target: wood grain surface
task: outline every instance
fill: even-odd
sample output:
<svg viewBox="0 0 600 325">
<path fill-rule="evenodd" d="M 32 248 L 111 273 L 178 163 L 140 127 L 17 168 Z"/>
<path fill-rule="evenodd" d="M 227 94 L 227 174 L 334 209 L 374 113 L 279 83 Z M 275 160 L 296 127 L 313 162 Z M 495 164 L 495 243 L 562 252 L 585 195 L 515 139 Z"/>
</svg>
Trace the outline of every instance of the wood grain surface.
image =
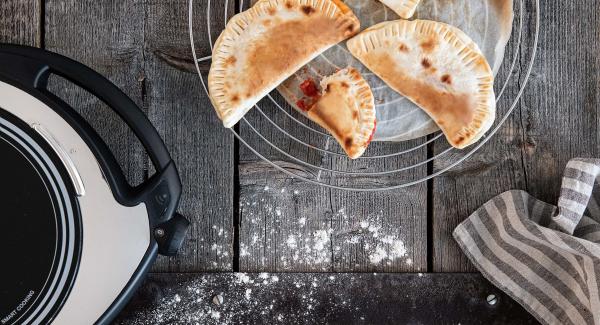
<svg viewBox="0 0 600 325">
<path fill-rule="evenodd" d="M 144 26 L 144 104 L 151 120 L 165 140 L 179 171 L 183 185 L 183 192 L 179 211 L 191 221 L 188 239 L 177 257 L 159 258 L 154 270 L 163 272 L 231 271 L 233 267 L 233 239 L 234 233 L 232 216 L 234 207 L 234 148 L 233 135 L 223 127 L 216 117 L 193 65 L 188 30 L 188 0 L 172 1 L 156 0 L 144 2 L 145 21 Z M 194 1 L 194 20 L 201 21 L 206 14 L 208 1 Z M 212 2 L 211 13 L 217 17 L 224 17 L 225 7 L 219 2 Z M 210 53 L 207 38 L 197 39 L 199 55 Z M 224 20 L 214 19 L 215 38 L 224 26 Z M 233 1 L 229 1 L 229 13 L 233 12 Z M 205 34 L 197 33 L 199 37 Z"/>
<path fill-rule="evenodd" d="M 46 49 L 64 55 L 88 65 L 109 79 L 122 90 L 144 110 L 141 78 L 143 71 L 143 34 L 137 32 L 139 26 L 143 25 L 144 13 L 143 8 L 134 1 L 123 1 L 101 2 L 71 0 L 73 1 L 49 1 L 45 3 L 44 44 Z M 134 134 L 116 114 L 99 100 L 80 88 L 58 77 L 52 77 L 49 83 L 49 89 L 62 98 L 84 117 L 107 143 L 120 164 L 130 184 L 139 184 L 146 178 L 148 169 L 145 152 Z"/>
<path fill-rule="evenodd" d="M 561 176 L 568 160 L 574 157 L 598 157 L 600 153 L 599 143 L 600 113 L 600 59 L 598 55 L 600 48 L 600 9 L 596 0 L 585 0 L 566 4 L 549 1 L 542 3 L 541 19 L 543 27 L 540 34 L 539 52 L 523 103 L 518 114 L 524 135 L 523 158 L 528 190 L 535 196 L 545 201 L 555 204 L 558 198 Z"/>
<path fill-rule="evenodd" d="M 240 195 L 239 225 L 240 233 L 240 271 L 257 272 L 315 271 L 346 272 L 415 272 L 427 270 L 427 183 L 422 183 L 407 189 L 378 193 L 351 192 L 321 187 L 295 179 L 274 169 L 262 161 L 247 147 L 241 145 L 239 171 Z M 338 172 L 358 171 L 366 173 L 396 169 L 412 165 L 427 159 L 427 150 L 425 146 L 399 158 L 349 161 L 346 157 L 339 158 L 333 154 L 314 149 L 311 146 L 338 153 L 343 152 L 335 140 L 310 130 L 279 110 L 285 110 L 303 124 L 318 131 L 326 132 L 287 105 L 278 106 L 272 102 L 286 103 L 276 91 L 272 91 L 272 98 L 265 98 L 245 116 L 248 122 L 242 121 L 239 126 L 240 134 L 262 155 L 292 173 L 333 185 L 349 187 L 389 186 L 403 180 L 409 180 L 425 176 L 427 171 L 426 164 L 406 172 L 383 177 L 364 177 L 348 176 Z M 372 144 L 365 155 L 374 156 L 398 152 L 421 144 L 424 139 L 395 144 Z"/>
<path fill-rule="evenodd" d="M 523 134 L 520 118 L 521 103 L 519 102 L 511 115 L 495 135 L 471 157 L 449 172 L 437 177 L 431 182 L 432 208 L 431 226 L 432 230 L 432 272 L 465 272 L 476 271 L 453 239 L 452 232 L 456 226 L 483 204 L 498 194 L 511 189 L 526 189 L 525 171 L 523 165 Z M 503 116 L 511 106 L 519 91 L 532 51 L 525 51 L 516 46 L 520 35 L 522 44 L 533 44 L 532 33 L 534 28 L 532 16 L 525 16 L 522 23 L 520 17 L 522 11 L 516 4 L 511 40 L 505 52 L 505 57 L 495 83 L 495 94 L 500 97 L 497 106 L 497 116 Z M 434 155 L 446 149 L 447 144 L 435 143 Z M 445 166 L 443 160 L 434 162 L 433 170 L 438 170 Z M 534 8 L 525 7 L 523 13 L 534 12 Z M 502 87 L 506 80 L 510 80 L 502 93 Z"/>
<path fill-rule="evenodd" d="M 4 0 L 0 5 L 0 42 L 12 43 L 40 47 L 41 45 L 41 33 L 42 19 L 41 2 L 37 0 Z"/>
<path fill-rule="evenodd" d="M 188 0 L 165 1 L 112 0 L 100 1 L 46 0 L 0 1 L 0 41 L 43 47 L 85 63 L 113 81 L 145 111 L 166 141 L 178 166 L 184 187 L 180 210 L 193 224 L 179 257 L 158 259 L 153 271 L 170 274 L 153 274 L 118 323 L 146 324 L 170 322 L 152 318 L 165 302 L 180 312 L 180 321 L 198 312 L 194 306 L 169 302 L 172 296 L 193 297 L 187 290 L 190 283 L 207 280 L 204 294 L 231 291 L 233 296 L 245 299 L 232 274 L 175 274 L 182 272 L 229 271 L 276 272 L 475 272 L 450 235 L 455 226 L 483 203 L 505 190 L 519 188 L 553 204 L 557 199 L 561 174 L 568 159 L 578 156 L 595 157 L 599 156 L 600 14 L 596 1 L 540 1 L 541 15 L 538 56 L 522 100 L 497 134 L 469 159 L 443 176 L 407 189 L 381 193 L 354 193 L 320 187 L 291 178 L 265 163 L 222 128 L 211 107 L 193 63 L 187 31 Z M 473 315 L 500 323 L 532 321 L 507 298 L 491 311 L 479 299 L 492 288 L 478 275 L 384 275 L 331 275 L 348 281 L 335 286 L 325 285 L 311 291 L 319 312 L 306 311 L 306 317 L 324 316 L 334 322 L 359 323 L 361 315 L 375 321 L 445 319 L 467 323 L 477 318 L 457 318 L 441 306 L 450 305 L 471 310 Z M 51 89 L 80 111 L 109 143 L 131 184 L 147 179 L 154 171 L 139 142 L 123 123 L 95 98 L 58 78 L 51 79 Z M 320 153 L 282 135 L 277 125 L 310 144 L 325 147 L 326 137 L 305 131 L 266 99 L 260 103 L 264 115 L 254 109 L 247 117 L 264 137 L 283 150 L 315 166 L 343 171 L 355 168 L 329 154 Z M 229 1 L 203 0 L 194 2 L 195 44 L 199 57 L 211 55 L 210 40 L 215 41 L 224 23 L 242 1 Z M 254 131 L 243 122 L 236 130 L 258 144 L 255 148 L 283 168 L 307 177 L 326 179 L 335 185 L 352 184 L 350 179 L 312 170 L 259 141 Z M 291 316 L 303 290 L 289 290 L 296 281 L 325 283 L 329 274 L 280 274 L 281 284 L 272 287 L 273 293 L 260 293 L 256 301 L 279 295 L 283 299 L 272 308 Z M 388 169 L 423 160 L 444 149 L 438 145 L 418 150 L 406 161 L 387 161 L 361 165 L 364 171 Z M 507 87 L 505 98 L 515 97 L 525 77 L 528 48 L 517 52 L 516 82 Z M 361 312 L 333 308 L 329 296 L 342 290 L 339 296 L 365 296 L 352 302 Z M 252 322 L 272 319 L 260 313 L 233 315 L 231 319 Z M 423 176 L 444 166 L 430 163 L 414 170 L 410 177 Z M 522 33 L 523 43 L 531 43 L 535 33 L 529 24 Z M 397 150 L 415 143 L 386 148 L 373 146 L 371 154 Z M 410 306 L 412 318 L 408 318 L 397 305 Z M 425 294 L 434 295 L 437 305 L 425 301 Z M 499 111 L 508 109 L 509 103 L 499 102 Z M 328 150 L 339 150 L 336 143 L 329 141 Z M 526 0 L 526 10 L 531 13 L 533 1 Z M 371 179 L 357 179 L 354 184 L 367 184 Z M 205 17 L 211 17 L 209 38 Z M 210 60 L 199 65 L 206 72 Z M 509 320 L 503 312 L 514 312 Z M 208 306 L 204 300 L 198 306 Z"/>
<path fill-rule="evenodd" d="M 454 272 L 475 271 L 451 236 L 452 230 L 472 212 L 496 195 L 510 189 L 524 189 L 540 199 L 556 205 L 563 171 L 568 160 L 575 157 L 596 157 L 600 154 L 598 146 L 598 132 L 600 103 L 599 88 L 599 59 L 597 55 L 599 48 L 600 22 L 597 2 L 592 0 L 567 3 L 541 0 L 539 43 L 536 60 L 528 84 L 521 101 L 506 123 L 490 141 L 466 162 L 445 175 L 434 180 L 433 189 L 433 270 L 437 272 Z M 518 76 L 521 81 L 507 89 L 507 97 L 514 97 L 525 75 L 527 52 L 531 49 L 525 49 L 520 52 Z M 532 41 L 534 28 L 527 24 L 522 36 L 525 43 Z M 525 1 L 527 11 L 533 14 L 532 1 Z M 506 102 L 501 101 L 500 110 L 508 108 Z M 529 21 L 535 17 L 529 15 L 524 18 Z"/>
<path fill-rule="evenodd" d="M 240 271 L 266 271 L 418 271 L 427 269 L 427 242 L 426 233 L 427 207 L 426 182 L 409 189 L 378 193 L 358 193 L 320 187 L 291 178 L 260 161 L 246 147 L 240 147 L 240 245 L 249 249 L 248 254 L 240 254 Z M 268 120 L 254 109 L 247 117 L 253 127 L 274 145 L 300 160 L 294 161 L 263 141 L 253 141 L 254 149 L 288 170 L 308 178 L 330 180 L 331 185 L 362 186 L 373 179 L 358 179 L 317 169 L 309 165 L 337 171 L 359 170 L 367 172 L 396 168 L 426 159 L 426 147 L 414 152 L 407 161 L 387 160 L 349 161 L 310 148 L 283 135 L 276 125 L 307 143 L 317 144 L 321 149 L 326 147 L 326 137 L 313 133 L 308 136 L 303 128 L 283 114 L 274 114 L 279 109 L 268 100 L 262 100 L 258 107 L 273 121 Z M 396 151 L 415 145 L 415 142 L 395 145 L 394 148 L 373 145 L 368 154 L 375 155 Z M 243 137 L 258 139 L 256 134 L 247 123 L 241 122 L 240 131 Z M 422 176 L 426 173 L 426 165 L 415 169 L 409 177 Z M 406 254 L 393 254 L 393 243 L 406 247 Z M 332 151 L 341 152 L 338 143 L 330 140 L 327 146 Z M 286 105 L 285 109 L 299 119 L 305 119 Z M 382 177 L 378 181 L 381 186 L 386 186 L 386 179 Z"/>
</svg>

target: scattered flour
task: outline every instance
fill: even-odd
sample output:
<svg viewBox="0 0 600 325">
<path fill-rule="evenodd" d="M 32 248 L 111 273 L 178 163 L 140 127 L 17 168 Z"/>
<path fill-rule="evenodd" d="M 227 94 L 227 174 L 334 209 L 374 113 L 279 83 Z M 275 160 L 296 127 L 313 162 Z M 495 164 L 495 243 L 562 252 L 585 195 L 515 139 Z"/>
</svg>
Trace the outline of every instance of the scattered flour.
<svg viewBox="0 0 600 325">
<path fill-rule="evenodd" d="M 217 319 L 217 320 L 221 318 L 220 312 L 214 310 L 210 310 L 210 315 L 213 319 Z"/>
<path fill-rule="evenodd" d="M 333 231 L 333 229 L 330 229 L 326 230 L 317 230 L 314 234 L 315 241 L 314 242 L 314 249 L 318 251 L 322 251 L 326 245 L 328 245 L 330 241 L 330 236 Z"/>
<path fill-rule="evenodd" d="M 248 249 L 246 245 L 242 243 L 240 245 L 240 256 L 243 257 L 248 256 L 251 254 L 248 251 Z"/>
<path fill-rule="evenodd" d="M 340 288 L 352 287 L 355 278 L 351 275 L 328 276 L 300 275 L 272 275 L 268 273 L 253 274 L 237 273 L 229 273 L 221 276 L 195 277 L 181 283 L 182 286 L 158 285 L 158 294 L 161 299 L 143 304 L 135 309 L 134 313 L 124 313 L 113 324 L 118 325 L 191 324 L 211 325 L 216 324 L 311 324 L 322 323 L 322 315 L 313 311 L 317 309 L 335 310 L 338 314 L 350 314 L 361 315 L 361 306 L 353 302 L 354 296 L 350 294 L 321 295 L 317 288 L 327 288 L 332 292 L 340 292 Z"/>
<path fill-rule="evenodd" d="M 388 255 L 385 249 L 384 250 L 381 246 L 377 246 L 375 249 L 375 251 L 373 253 L 369 254 L 369 261 L 374 264 L 378 264 L 383 260 L 388 257 Z"/>
<path fill-rule="evenodd" d="M 294 235 L 289 235 L 286 241 L 288 247 L 293 249 L 297 247 L 297 244 L 296 239 Z"/>
<path fill-rule="evenodd" d="M 249 283 L 253 283 L 249 276 L 245 273 L 237 273 L 235 274 L 237 282 L 238 283 L 245 283 L 245 284 Z"/>
<path fill-rule="evenodd" d="M 314 213 L 322 209 L 309 205 L 291 208 L 288 204 L 295 204 L 297 190 L 265 186 L 264 190 L 269 192 L 242 197 L 240 203 L 242 211 L 246 235 L 240 239 L 240 257 L 246 258 L 251 255 L 253 262 L 264 268 L 275 267 L 281 271 L 301 269 L 315 271 L 331 271 L 333 260 L 349 267 L 347 271 L 353 271 L 352 267 L 362 271 L 366 269 L 378 270 L 383 267 L 394 265 L 403 265 L 407 268 L 413 268 L 413 261 L 410 257 L 410 248 L 405 245 L 402 227 L 379 211 L 367 216 L 351 216 L 344 207 L 330 213 L 326 211 L 321 215 Z M 226 256 L 228 247 L 214 247 L 219 255 Z M 307 215 L 311 216 L 310 228 L 307 225 Z M 293 211 L 293 215 L 288 215 L 288 211 Z M 276 250 L 277 256 L 272 255 Z"/>
</svg>

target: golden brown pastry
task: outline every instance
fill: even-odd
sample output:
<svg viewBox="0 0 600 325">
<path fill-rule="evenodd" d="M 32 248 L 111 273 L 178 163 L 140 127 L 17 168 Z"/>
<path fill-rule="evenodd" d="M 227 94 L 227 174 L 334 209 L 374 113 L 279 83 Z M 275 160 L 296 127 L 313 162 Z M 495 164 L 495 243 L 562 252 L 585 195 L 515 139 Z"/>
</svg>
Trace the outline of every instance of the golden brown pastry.
<svg viewBox="0 0 600 325">
<path fill-rule="evenodd" d="M 376 123 L 374 104 L 374 97 L 368 84 L 355 68 L 347 68 L 337 72 L 321 81 L 322 94 L 307 111 L 308 117 L 330 132 L 351 159 L 359 158 L 368 146 L 375 131 Z"/>
<path fill-rule="evenodd" d="M 278 85 L 308 62 L 333 45 L 357 33 L 360 27 L 357 19 L 347 6 L 336 0 L 261 0 L 248 10 L 234 16 L 228 23 L 216 42 L 213 50 L 211 66 L 208 79 L 210 97 L 217 113 L 225 127 L 231 127 L 238 122 L 249 109 Z"/>
<path fill-rule="evenodd" d="M 427 112 L 444 133 L 450 144 L 457 148 L 463 148 L 477 141 L 491 126 L 495 118 L 495 97 L 493 89 L 493 73 L 485 58 L 469 37 L 456 28 L 443 23 L 419 20 L 414 21 L 398 20 L 378 24 L 364 31 L 347 42 L 348 49 L 358 59 L 392 88 L 412 101 Z"/>
</svg>

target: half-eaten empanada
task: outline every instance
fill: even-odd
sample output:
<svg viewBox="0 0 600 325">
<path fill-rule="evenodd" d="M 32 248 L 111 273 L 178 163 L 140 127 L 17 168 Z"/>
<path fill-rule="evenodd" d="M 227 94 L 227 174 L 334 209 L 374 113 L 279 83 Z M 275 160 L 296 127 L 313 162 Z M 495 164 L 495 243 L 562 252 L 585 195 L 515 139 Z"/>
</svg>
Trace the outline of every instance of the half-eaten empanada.
<svg viewBox="0 0 600 325">
<path fill-rule="evenodd" d="M 399 16 L 402 18 L 407 19 L 413 16 L 417 7 L 421 0 L 381 0 L 379 1 L 391 9 Z"/>
<path fill-rule="evenodd" d="M 348 7 L 338 0 L 261 0 L 249 9 L 232 17 L 216 42 L 212 54 L 212 63 L 208 78 L 208 85 L 211 100 L 217 113 L 225 127 L 231 127 L 238 122 L 249 109 L 278 85 L 308 62 L 330 47 L 358 32 L 360 27 L 358 20 Z"/>
<path fill-rule="evenodd" d="M 322 93 L 318 100 L 308 109 L 307 114 L 309 118 L 330 132 L 351 159 L 359 158 L 368 146 L 375 131 L 376 119 L 373 94 L 368 84 L 356 69 L 350 67 L 339 71 L 332 75 L 324 78 L 321 82 Z"/>
<path fill-rule="evenodd" d="M 463 148 L 477 141 L 491 126 L 495 117 L 495 97 L 493 89 L 493 73 L 485 58 L 468 36 L 454 27 L 439 22 L 418 20 L 414 21 L 398 20 L 378 24 L 364 31 L 347 42 L 348 49 L 358 59 L 392 88 L 412 101 L 427 112 L 444 133 L 450 144 L 457 148 Z"/>
</svg>

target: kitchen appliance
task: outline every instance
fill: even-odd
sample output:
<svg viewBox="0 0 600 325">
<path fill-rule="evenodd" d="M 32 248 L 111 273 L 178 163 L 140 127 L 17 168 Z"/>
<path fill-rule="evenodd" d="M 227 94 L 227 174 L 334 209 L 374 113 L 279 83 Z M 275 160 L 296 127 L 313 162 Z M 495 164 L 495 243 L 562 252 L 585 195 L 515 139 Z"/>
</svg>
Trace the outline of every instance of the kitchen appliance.
<svg viewBox="0 0 600 325">
<path fill-rule="evenodd" d="M 0 324 L 104 324 L 110 322 L 131 296 L 158 254 L 173 255 L 181 245 L 189 223 L 185 218 L 175 212 L 181 194 L 181 185 L 177 170 L 161 138 L 141 110 L 122 92 L 105 78 L 81 64 L 59 55 L 35 48 L 11 45 L 0 45 L 0 203 L 3 209 L 0 219 L 0 245 L 2 253 L 0 288 Z M 48 90 L 47 83 L 50 75 L 57 75 L 90 92 L 118 114 L 134 132 L 146 150 L 157 172 L 141 185 L 133 187 L 128 184 L 113 155 L 100 137 L 76 111 Z"/>
</svg>

